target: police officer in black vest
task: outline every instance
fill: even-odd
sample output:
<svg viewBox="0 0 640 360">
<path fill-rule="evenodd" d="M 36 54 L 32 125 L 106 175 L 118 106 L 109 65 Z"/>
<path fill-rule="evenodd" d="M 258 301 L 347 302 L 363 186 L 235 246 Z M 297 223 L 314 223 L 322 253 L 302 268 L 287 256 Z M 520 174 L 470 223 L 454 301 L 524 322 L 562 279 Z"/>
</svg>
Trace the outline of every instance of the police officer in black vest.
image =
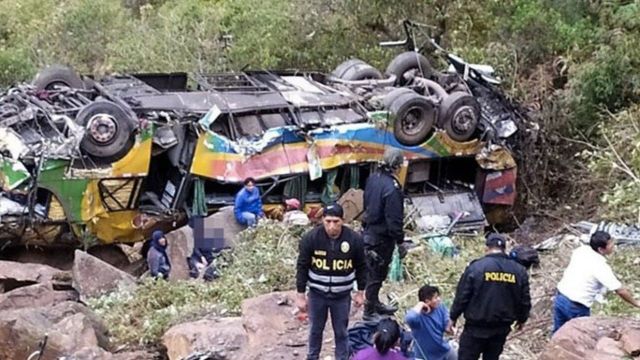
<svg viewBox="0 0 640 360">
<path fill-rule="evenodd" d="M 330 313 L 335 339 L 335 360 L 347 360 L 349 355 L 347 332 L 353 283 L 356 279 L 358 291 L 354 295 L 355 306 L 361 306 L 364 300 L 363 295 L 366 268 L 362 236 L 343 225 L 343 210 L 340 205 L 334 204 L 323 208 L 323 225 L 317 227 L 305 234 L 300 243 L 296 277 L 297 295 L 296 304 L 301 311 L 308 312 L 310 323 L 308 360 L 318 360 L 321 351 L 322 337 L 328 313 Z M 306 296 L 305 291 L 308 285 L 309 290 Z"/>
<path fill-rule="evenodd" d="M 458 354 L 458 360 L 477 360 L 482 353 L 484 360 L 497 360 L 502 352 L 505 341 L 514 321 L 517 329 L 521 329 L 528 318 L 531 307 L 528 273 L 523 266 L 509 258 L 505 253 L 506 242 L 503 236 L 492 233 L 487 236 L 486 241 L 487 250 L 485 256 L 470 263 L 461 277 L 457 287 L 455 298 L 450 310 L 450 317 L 454 325 L 459 316 L 464 312 L 465 322 L 465 327 L 460 339 L 460 346 Z"/>
<path fill-rule="evenodd" d="M 367 259 L 367 283 L 365 293 L 365 302 L 364 319 L 371 319 L 378 315 L 389 315 L 394 313 L 398 308 L 380 302 L 379 293 L 388 272 L 395 246 L 404 241 L 403 221 L 404 217 L 404 208 L 402 188 L 396 176 L 404 161 L 403 153 L 397 148 L 386 148 L 379 171 L 369 176 L 366 183 L 364 194 L 364 233 L 365 251 Z"/>
</svg>

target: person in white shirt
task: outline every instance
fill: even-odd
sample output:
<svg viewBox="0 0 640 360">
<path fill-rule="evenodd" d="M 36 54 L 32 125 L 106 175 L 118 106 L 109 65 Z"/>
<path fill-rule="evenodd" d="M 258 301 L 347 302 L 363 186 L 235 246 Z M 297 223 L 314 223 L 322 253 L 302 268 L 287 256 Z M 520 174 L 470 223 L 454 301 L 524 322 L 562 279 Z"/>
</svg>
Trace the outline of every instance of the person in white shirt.
<svg viewBox="0 0 640 360">
<path fill-rule="evenodd" d="M 614 241 L 608 233 L 603 231 L 596 231 L 591 237 L 589 246 L 581 246 L 573 252 L 569 265 L 565 270 L 562 278 L 558 285 L 554 305 L 554 321 L 553 334 L 564 324 L 575 317 L 590 316 L 590 309 L 595 299 L 608 291 L 615 291 L 623 300 L 636 307 L 640 307 L 640 303 L 636 300 L 628 289 L 624 288 L 613 272 L 606 260 L 605 256 L 614 253 Z"/>
</svg>

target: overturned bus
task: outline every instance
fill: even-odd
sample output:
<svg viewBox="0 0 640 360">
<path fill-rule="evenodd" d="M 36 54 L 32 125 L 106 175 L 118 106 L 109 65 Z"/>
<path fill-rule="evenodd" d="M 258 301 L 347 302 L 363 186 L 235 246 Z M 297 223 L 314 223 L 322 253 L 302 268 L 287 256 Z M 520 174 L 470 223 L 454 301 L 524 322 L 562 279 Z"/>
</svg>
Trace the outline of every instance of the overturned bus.
<svg viewBox="0 0 640 360">
<path fill-rule="evenodd" d="M 0 99 L 0 247 L 24 245 L 49 246 L 78 246 L 84 243 L 130 243 L 147 239 L 155 228 L 171 229 L 182 225 L 191 214 L 206 215 L 231 204 L 245 177 L 256 178 L 266 207 L 281 204 L 285 198 L 296 197 L 309 208 L 335 200 L 348 189 L 363 187 L 369 173 L 374 170 L 386 147 L 396 147 L 404 152 L 407 162 L 401 178 L 410 197 L 423 202 L 426 213 L 458 209 L 470 212 L 469 221 L 484 224 L 483 208 L 512 205 L 515 198 L 516 165 L 506 148 L 486 135 L 481 108 L 472 94 L 451 94 L 432 80 L 418 78 L 400 87 L 393 75 L 383 79 L 343 79 L 339 76 L 306 72 L 281 72 L 259 71 L 211 75 L 182 73 L 115 75 L 98 79 L 80 76 L 68 67 L 52 66 L 40 72 L 32 84 L 22 84 L 5 91 Z M 467 100 L 453 102 L 455 108 L 442 109 L 448 95 Z"/>
</svg>

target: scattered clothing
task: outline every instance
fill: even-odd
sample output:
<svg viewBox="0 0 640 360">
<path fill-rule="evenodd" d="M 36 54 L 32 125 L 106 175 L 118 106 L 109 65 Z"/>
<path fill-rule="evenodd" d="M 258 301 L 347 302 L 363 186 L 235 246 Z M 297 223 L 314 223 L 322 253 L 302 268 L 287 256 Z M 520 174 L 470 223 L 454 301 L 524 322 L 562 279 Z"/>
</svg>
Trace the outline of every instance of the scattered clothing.
<svg viewBox="0 0 640 360">
<path fill-rule="evenodd" d="M 164 237 L 164 232 L 157 230 L 152 233 L 151 245 L 147 254 L 147 262 L 151 276 L 155 278 L 161 277 L 167 279 L 171 270 L 171 264 L 166 251 L 167 244 L 163 245 L 160 244 L 160 239 Z"/>
</svg>

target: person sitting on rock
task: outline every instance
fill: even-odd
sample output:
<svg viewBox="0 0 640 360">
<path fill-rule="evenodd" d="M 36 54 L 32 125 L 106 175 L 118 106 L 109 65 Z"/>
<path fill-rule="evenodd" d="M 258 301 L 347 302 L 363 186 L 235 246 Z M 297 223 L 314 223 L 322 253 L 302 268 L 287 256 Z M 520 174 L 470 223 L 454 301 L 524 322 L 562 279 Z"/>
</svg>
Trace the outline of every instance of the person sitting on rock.
<svg viewBox="0 0 640 360">
<path fill-rule="evenodd" d="M 405 360 L 407 359 L 397 348 L 400 338 L 400 328 L 398 324 L 395 320 L 389 318 L 385 318 L 379 321 L 377 329 L 373 336 L 373 346 L 365 348 L 359 351 L 352 360 Z"/>
<path fill-rule="evenodd" d="M 167 279 L 171 270 L 171 264 L 168 256 L 166 250 L 168 244 L 166 238 L 161 230 L 157 230 L 152 233 L 151 245 L 149 248 L 147 255 L 147 262 L 151 276 L 155 278 L 160 278 Z"/>
<path fill-rule="evenodd" d="M 441 303 L 440 292 L 437 286 L 423 285 L 418 292 L 418 303 L 412 308 L 408 310 L 405 317 L 405 321 L 411 329 L 417 354 L 416 359 L 429 360 L 455 360 L 458 358 L 457 353 L 457 345 L 446 340 L 443 334 L 447 333 L 453 335 L 452 323 L 449 317 L 449 312 L 446 306 Z"/>
<path fill-rule="evenodd" d="M 244 186 L 237 194 L 235 198 L 234 213 L 236 220 L 239 224 L 251 227 L 255 226 L 259 218 L 264 217 L 264 213 L 262 207 L 262 203 L 259 189 L 255 185 L 255 179 L 249 177 L 244 180 Z"/>
</svg>

